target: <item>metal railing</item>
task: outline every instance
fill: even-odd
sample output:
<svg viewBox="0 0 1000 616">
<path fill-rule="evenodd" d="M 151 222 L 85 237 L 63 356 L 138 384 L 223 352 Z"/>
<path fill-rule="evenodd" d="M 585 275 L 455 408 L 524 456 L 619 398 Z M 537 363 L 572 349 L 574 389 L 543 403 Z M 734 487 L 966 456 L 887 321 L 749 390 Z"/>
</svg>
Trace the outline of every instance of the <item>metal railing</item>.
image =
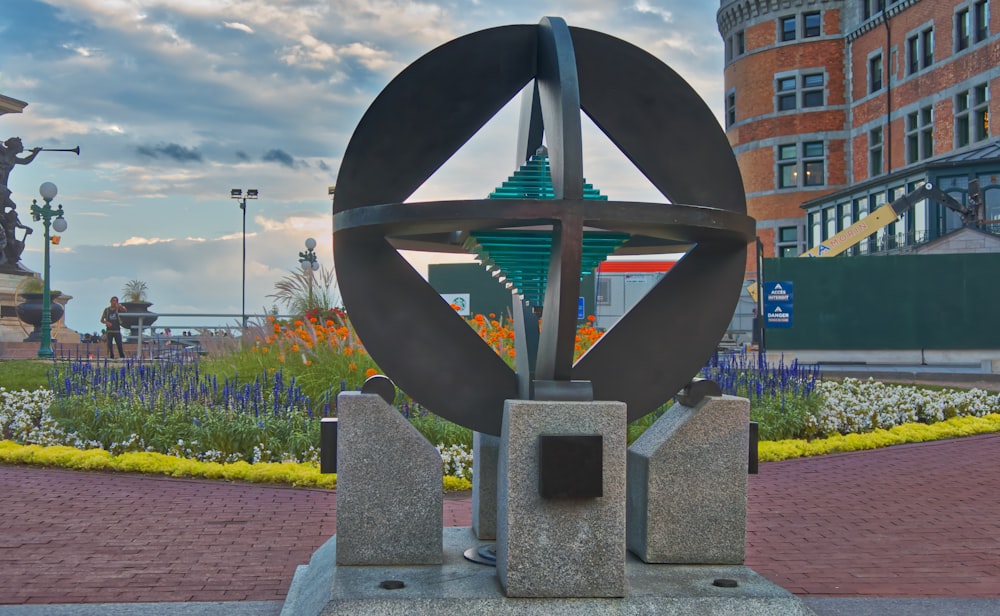
<svg viewBox="0 0 1000 616">
<path fill-rule="evenodd" d="M 296 318 L 300 315 L 223 313 L 126 313 L 137 320 L 137 324 L 127 327 L 137 333 L 126 336 L 127 341 L 136 343 L 138 357 L 148 354 L 149 359 L 175 352 L 203 352 L 203 347 L 208 340 L 218 338 L 241 339 L 248 329 L 256 329 L 264 325 L 268 318 L 285 319 Z M 220 322 L 219 319 L 233 319 L 230 323 Z"/>
</svg>

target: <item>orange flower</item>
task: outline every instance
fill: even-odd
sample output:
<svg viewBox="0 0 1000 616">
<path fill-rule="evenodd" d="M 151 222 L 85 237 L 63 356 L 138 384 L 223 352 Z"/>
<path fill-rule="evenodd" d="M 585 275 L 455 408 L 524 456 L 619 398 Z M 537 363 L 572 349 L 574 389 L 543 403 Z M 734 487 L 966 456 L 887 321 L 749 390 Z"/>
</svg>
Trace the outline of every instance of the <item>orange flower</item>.
<svg viewBox="0 0 1000 616">
<path fill-rule="evenodd" d="M 594 315 L 589 315 L 587 318 L 588 321 L 592 323 L 593 322 L 597 319 L 596 318 Z"/>
<path fill-rule="evenodd" d="M 365 373 L 366 379 L 377 375 L 378 371 L 377 370 L 373 368 L 368 368 Z"/>
<path fill-rule="evenodd" d="M 350 362 L 348 366 L 349 370 L 352 371 L 352 372 L 357 370 L 357 367 L 355 363 L 354 362 Z"/>
</svg>

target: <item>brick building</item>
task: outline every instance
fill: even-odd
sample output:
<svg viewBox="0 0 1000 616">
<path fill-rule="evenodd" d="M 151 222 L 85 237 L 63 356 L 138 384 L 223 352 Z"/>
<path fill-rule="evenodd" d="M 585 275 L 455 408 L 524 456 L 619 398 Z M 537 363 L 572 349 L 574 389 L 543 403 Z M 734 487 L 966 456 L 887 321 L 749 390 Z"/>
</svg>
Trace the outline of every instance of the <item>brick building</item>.
<svg viewBox="0 0 1000 616">
<path fill-rule="evenodd" d="M 758 220 L 758 234 L 767 257 L 796 256 L 924 182 L 932 182 L 964 203 L 971 179 L 978 179 L 986 205 L 986 220 L 1000 220 L 1000 132 L 990 123 L 1000 104 L 990 95 L 1000 78 L 1000 15 L 993 14 L 992 0 L 721 0 L 716 20 L 725 43 L 725 126 L 744 178 L 749 214 Z M 894 223 L 852 249 L 853 254 L 905 249 L 940 237 L 962 226 L 955 213 L 926 200 L 917 204 Z M 995 232 L 996 225 L 982 227 Z"/>
</svg>

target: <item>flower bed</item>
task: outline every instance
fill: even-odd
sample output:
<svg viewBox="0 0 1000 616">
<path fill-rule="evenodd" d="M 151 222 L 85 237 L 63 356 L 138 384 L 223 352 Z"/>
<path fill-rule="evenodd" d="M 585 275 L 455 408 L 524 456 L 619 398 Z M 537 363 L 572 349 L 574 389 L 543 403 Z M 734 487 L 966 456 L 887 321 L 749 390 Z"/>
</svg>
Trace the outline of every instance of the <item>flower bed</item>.
<svg viewBox="0 0 1000 616">
<path fill-rule="evenodd" d="M 70 415 L 51 390 L 8 391 L 0 387 L 0 437 L 4 447 L 0 460 L 87 468 L 155 472 L 178 476 L 196 476 L 292 483 L 296 485 L 335 485 L 335 478 L 318 474 L 318 435 L 312 435 L 312 427 L 301 428 L 306 443 L 295 453 L 278 445 L 279 424 L 254 416 L 255 425 L 242 427 L 231 397 L 216 392 L 218 408 L 203 407 L 207 420 L 199 421 L 189 405 L 181 410 L 163 408 L 165 399 L 141 395 L 103 394 L 101 410 Z M 809 439 L 784 439 L 761 442 L 760 459 L 765 461 L 877 447 L 1000 430 L 1000 395 L 976 389 L 931 391 L 927 389 L 846 378 L 842 382 L 822 381 L 814 389 L 820 404 L 816 413 L 807 415 L 800 430 L 813 437 Z M 472 476 L 472 456 L 462 428 L 450 424 L 436 435 L 449 489 L 468 489 Z M 240 440 L 226 431 L 246 432 L 251 454 L 246 457 L 221 448 Z M 276 414 L 297 423 L 319 425 L 308 413 L 293 410 Z M 128 382 L 126 368 L 117 368 L 117 388 Z M 127 398 L 141 405 L 134 408 L 123 406 Z M 423 414 L 412 418 L 418 425 L 429 418 Z M 79 414 L 89 419 L 80 430 Z M 107 382 L 91 376 L 91 383 Z M 132 427 L 145 433 L 127 432 Z M 205 385 L 206 394 L 214 389 Z M 146 377 L 155 379 L 147 369 Z"/>
</svg>

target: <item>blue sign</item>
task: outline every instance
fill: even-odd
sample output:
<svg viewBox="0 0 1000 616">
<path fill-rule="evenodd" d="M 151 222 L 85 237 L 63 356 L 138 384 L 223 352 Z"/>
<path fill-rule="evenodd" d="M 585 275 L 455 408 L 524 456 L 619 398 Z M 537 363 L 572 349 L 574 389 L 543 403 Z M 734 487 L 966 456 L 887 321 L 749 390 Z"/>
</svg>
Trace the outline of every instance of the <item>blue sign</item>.
<svg viewBox="0 0 1000 616">
<path fill-rule="evenodd" d="M 583 320 L 585 317 L 585 308 L 584 297 L 578 297 L 578 320 Z"/>
<path fill-rule="evenodd" d="M 765 310 L 766 324 L 767 328 L 790 328 L 793 324 L 793 315 L 792 304 L 786 304 L 777 303 L 773 304 L 765 304 Z"/>
<path fill-rule="evenodd" d="M 767 328 L 791 328 L 793 324 L 793 281 L 780 281 L 776 282 L 764 282 L 764 301 L 765 323 Z"/>
<path fill-rule="evenodd" d="M 779 282 L 765 282 L 764 287 L 764 301 L 775 303 L 792 303 L 793 299 L 793 281 L 781 281 Z"/>
</svg>

